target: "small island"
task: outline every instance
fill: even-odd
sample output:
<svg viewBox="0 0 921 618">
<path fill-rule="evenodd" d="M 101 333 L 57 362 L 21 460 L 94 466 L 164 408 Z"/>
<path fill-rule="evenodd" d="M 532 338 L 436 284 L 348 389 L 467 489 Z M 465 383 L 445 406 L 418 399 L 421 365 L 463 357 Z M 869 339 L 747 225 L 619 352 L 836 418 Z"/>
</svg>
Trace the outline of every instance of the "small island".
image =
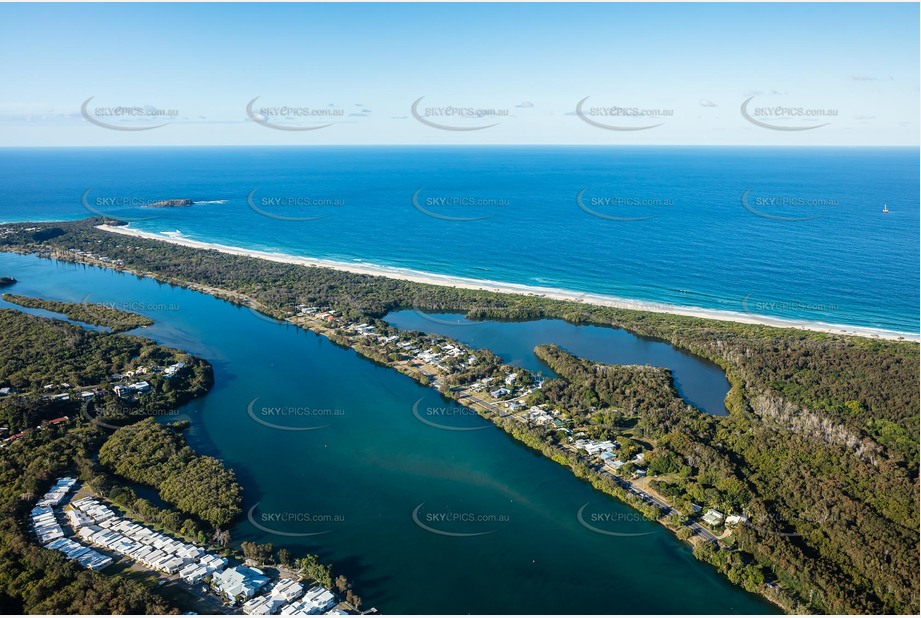
<svg viewBox="0 0 921 618">
<path fill-rule="evenodd" d="M 188 207 L 194 204 L 194 201 L 189 199 L 167 199 L 169 200 L 164 200 L 147 204 L 147 207 L 154 208 Z"/>
<path fill-rule="evenodd" d="M 70 320 L 107 328 L 114 332 L 121 332 L 149 326 L 153 324 L 153 320 L 145 316 L 130 312 L 120 310 L 108 305 L 85 302 L 81 303 L 65 302 L 8 294 L 2 294 L 2 300 L 27 308 L 40 309 L 64 315 Z"/>
<path fill-rule="evenodd" d="M 6 287 L 17 283 L 17 281 L 14 277 L 2 276 L 0 279 L 0 287 Z"/>
</svg>

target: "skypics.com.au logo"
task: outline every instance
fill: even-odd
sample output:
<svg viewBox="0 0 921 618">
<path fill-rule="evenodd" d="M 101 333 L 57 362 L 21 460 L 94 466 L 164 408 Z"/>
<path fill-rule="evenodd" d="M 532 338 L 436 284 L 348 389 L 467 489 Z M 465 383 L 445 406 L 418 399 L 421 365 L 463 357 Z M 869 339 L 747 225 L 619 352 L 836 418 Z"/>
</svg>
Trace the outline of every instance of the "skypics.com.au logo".
<svg viewBox="0 0 921 618">
<path fill-rule="evenodd" d="M 329 423 L 317 423 L 317 419 L 331 419 L 345 417 L 345 411 L 339 408 L 319 407 L 299 405 L 265 406 L 255 406 L 261 397 L 257 397 L 248 403 L 246 410 L 249 417 L 258 424 L 275 430 L 300 432 L 322 429 L 329 426 Z"/>
<path fill-rule="evenodd" d="M 741 104 L 740 111 L 743 118 L 750 123 L 761 128 L 775 131 L 788 132 L 794 132 L 814 130 L 829 125 L 829 121 L 838 118 L 839 110 L 832 108 L 821 108 L 798 105 L 757 105 L 752 103 L 756 96 L 751 96 Z"/>
<path fill-rule="evenodd" d="M 345 516 L 340 514 L 314 513 L 298 510 L 270 510 L 257 512 L 261 502 L 252 506 L 247 513 L 247 519 L 255 528 L 270 534 L 284 537 L 297 538 L 317 536 L 330 533 L 338 525 L 342 525 L 345 521 Z"/>
<path fill-rule="evenodd" d="M 254 123 L 267 128 L 281 131 L 296 132 L 313 131 L 328 128 L 341 121 L 347 116 L 344 107 L 331 104 L 325 107 L 318 107 L 299 104 L 255 105 L 261 97 L 257 96 L 248 102 L 246 106 L 247 117 Z"/>
<path fill-rule="evenodd" d="M 670 108 L 661 108 L 641 107 L 633 105 L 587 105 L 587 101 L 592 97 L 586 96 L 576 104 L 575 113 L 582 121 L 591 126 L 609 131 L 627 132 L 648 130 L 662 126 L 668 120 L 674 117 L 674 110 Z"/>
<path fill-rule="evenodd" d="M 165 126 L 179 117 L 179 109 L 164 109 L 151 105 L 125 105 L 91 106 L 94 96 L 85 100 L 81 106 L 81 115 L 87 121 L 96 126 L 110 130 L 128 132 L 146 131 L 156 129 Z"/>
<path fill-rule="evenodd" d="M 410 110 L 412 117 L 425 126 L 444 131 L 463 132 L 478 131 L 495 127 L 510 116 L 510 109 L 501 107 L 491 108 L 463 105 L 420 105 L 426 97 L 422 96 L 415 100 L 411 106 Z"/>
<path fill-rule="evenodd" d="M 430 533 L 448 537 L 461 538 L 478 537 L 493 534 L 510 521 L 509 515 L 504 514 L 480 513 L 472 511 L 448 509 L 436 510 L 424 509 L 425 503 L 421 503 L 413 509 L 411 516 L 412 521 L 420 528 Z"/>
</svg>

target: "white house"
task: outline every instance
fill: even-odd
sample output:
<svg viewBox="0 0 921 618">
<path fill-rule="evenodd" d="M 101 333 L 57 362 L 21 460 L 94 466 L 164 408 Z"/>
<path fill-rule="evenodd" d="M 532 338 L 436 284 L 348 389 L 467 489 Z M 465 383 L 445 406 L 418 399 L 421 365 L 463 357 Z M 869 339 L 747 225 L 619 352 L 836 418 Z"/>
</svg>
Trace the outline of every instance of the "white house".
<svg viewBox="0 0 921 618">
<path fill-rule="evenodd" d="M 150 391 L 150 384 L 146 381 L 140 381 L 129 386 L 134 391 L 138 393 L 146 393 Z"/>
<path fill-rule="evenodd" d="M 728 515 L 725 521 L 727 526 L 733 526 L 743 522 L 749 521 L 747 517 L 743 515 Z"/>
<path fill-rule="evenodd" d="M 242 566 L 227 569 L 212 578 L 212 587 L 228 599 L 233 600 L 240 596 L 247 600 L 253 597 L 269 580 L 260 569 Z"/>
<path fill-rule="evenodd" d="M 704 515 L 702 519 L 708 524 L 712 526 L 717 526 L 722 523 L 724 519 L 724 515 L 720 512 L 714 509 L 709 509 Z"/>
<path fill-rule="evenodd" d="M 208 570 L 202 565 L 192 563 L 194 564 L 188 564 L 179 571 L 179 575 L 182 580 L 189 585 L 193 585 L 201 582 L 208 573 Z"/>
</svg>

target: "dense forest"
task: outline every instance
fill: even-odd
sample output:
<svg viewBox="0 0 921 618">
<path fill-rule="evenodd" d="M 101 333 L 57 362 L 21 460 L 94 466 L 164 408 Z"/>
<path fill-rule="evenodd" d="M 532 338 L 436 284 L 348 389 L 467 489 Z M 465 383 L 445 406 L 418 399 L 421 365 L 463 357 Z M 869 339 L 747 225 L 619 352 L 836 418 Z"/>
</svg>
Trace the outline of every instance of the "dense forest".
<svg viewBox="0 0 921 618">
<path fill-rule="evenodd" d="M 28 530 L 28 514 L 35 502 L 60 476 L 71 475 L 135 519 L 200 544 L 229 545 L 230 535 L 225 526 L 241 515 L 242 491 L 233 472 L 216 459 L 198 455 L 186 444 L 180 432 L 189 426 L 188 420 L 159 425 L 152 417 L 207 393 L 213 381 L 211 366 L 203 360 L 139 337 L 91 331 L 60 320 L 34 316 L 9 309 L 0 309 L 0 384 L 15 384 L 17 391 L 0 399 L 0 428 L 5 434 L 24 432 L 20 439 L 0 446 L 0 614 L 179 614 L 179 610 L 157 594 L 156 589 L 132 578 L 85 570 L 58 552 L 38 546 Z M 64 375 L 74 386 L 106 381 L 106 376 L 138 366 L 172 362 L 182 358 L 184 369 L 168 379 L 150 378 L 152 390 L 137 400 L 125 401 L 100 391 L 92 401 L 55 401 L 42 394 L 41 384 Z M 338 590 L 355 608 L 362 603 L 343 574 L 334 577 L 331 565 L 322 565 L 314 554 L 296 558 L 285 548 L 278 549 L 278 563 L 298 568 L 302 576 Z M 130 487 L 132 482 L 156 488 L 162 499 L 177 508 L 157 506 Z M 70 417 L 68 423 L 49 425 L 44 421 L 64 416 Z M 125 425 L 110 425 L 114 419 Z"/>
<path fill-rule="evenodd" d="M 732 537 L 733 549 L 698 549 L 701 558 L 725 567 L 731 578 L 754 576 L 750 565 L 763 565 L 796 597 L 801 611 L 848 612 L 917 612 L 918 604 L 919 345 L 915 344 L 594 306 L 540 297 L 458 289 L 279 263 L 109 233 L 94 228 L 102 219 L 66 223 L 8 225 L 0 249 L 110 266 L 150 275 L 169 283 L 202 287 L 239 303 L 241 294 L 254 300 L 257 308 L 280 318 L 292 315 L 296 304 L 337 308 L 347 317 L 376 319 L 395 309 L 462 312 L 472 319 L 562 318 L 574 323 L 608 325 L 663 340 L 719 364 L 733 385 L 726 402 L 730 415 L 720 420 L 690 409 L 663 387 L 671 379 L 666 372 L 610 369 L 602 376 L 581 361 L 551 350 L 567 384 L 548 384 L 548 394 L 593 425 L 592 407 L 609 407 L 597 431 L 610 430 L 632 413 L 639 428 L 657 441 L 650 467 L 661 475 L 661 490 L 752 512 L 752 525 L 740 528 Z"/>
<path fill-rule="evenodd" d="M 198 455 L 186 445 L 181 433 L 174 427 L 161 425 L 149 418 L 117 430 L 100 449 L 98 460 L 122 477 L 157 489 L 164 500 L 174 505 L 181 511 L 195 515 L 215 527 L 225 526 L 241 514 L 242 490 L 234 474 L 215 458 Z"/>
<path fill-rule="evenodd" d="M 666 369 L 603 365 L 577 358 L 553 346 L 540 346 L 535 352 L 560 377 L 548 380 L 539 394 L 575 418 L 575 428 L 612 438 L 621 437 L 616 428 L 635 420 L 641 437 L 655 440 L 656 448 L 647 458 L 649 474 L 658 477 L 653 486 L 691 514 L 690 503 L 748 515 L 751 523 L 736 529 L 729 545 L 719 550 L 701 545 L 697 551 L 737 582 L 747 577 L 759 583 L 767 574 L 791 589 L 812 597 L 812 608 L 828 613 L 915 613 L 918 602 L 918 554 L 916 488 L 909 476 L 888 460 L 872 460 L 821 434 L 788 430 L 782 433 L 751 415 L 710 416 L 682 403 Z M 738 558 L 731 550 L 740 549 Z"/>
<path fill-rule="evenodd" d="M 153 591 L 137 581 L 85 570 L 59 552 L 38 547 L 22 526 L 34 503 L 53 483 L 55 479 L 87 463 L 101 436 L 88 427 L 75 430 L 58 427 L 31 434 L 14 447 L 3 449 L 0 453 L 0 614 L 143 614 L 179 613 Z"/>
<path fill-rule="evenodd" d="M 158 614 L 179 612 L 144 584 L 124 577 L 87 571 L 58 552 L 40 547 L 26 530 L 27 515 L 36 501 L 60 476 L 78 474 L 85 480 L 91 469 L 99 466 L 92 460 L 110 430 L 100 428 L 80 414 L 81 403 L 77 401 L 53 401 L 27 391 L 49 380 L 45 368 L 53 368 L 53 375 L 62 375 L 77 383 L 104 371 L 123 369 L 118 360 L 128 361 L 144 351 L 180 354 L 138 338 L 86 331 L 75 325 L 5 309 L 0 311 L 0 384 L 13 384 L 24 392 L 0 398 L 0 424 L 6 433 L 26 432 L 21 438 L 0 448 L 0 612 L 7 614 L 37 613 L 44 614 Z M 44 426 L 43 421 L 68 415 L 70 423 Z M 178 398 L 192 395 L 175 393 Z"/>
<path fill-rule="evenodd" d="M 59 320 L 35 317 L 12 309 L 0 309 L 0 323 L 4 344 L 0 349 L 0 387 L 10 387 L 21 396 L 10 398 L 0 421 L 12 430 L 31 427 L 41 421 L 65 415 L 72 409 L 68 402 L 47 401 L 42 407 L 45 418 L 33 418 L 35 407 L 20 405 L 28 395 L 39 397 L 48 392 L 72 391 L 75 399 L 78 389 L 99 387 L 99 393 L 82 412 L 83 416 L 116 425 L 145 416 L 162 415 L 207 392 L 213 383 L 212 367 L 207 362 L 177 350 L 158 345 L 148 339 L 129 335 L 112 335 L 88 330 Z M 185 363 L 185 369 L 170 379 L 154 376 L 148 378 L 151 388 L 150 396 L 129 400 L 117 398 L 109 389 L 113 374 L 144 365 L 168 364 L 178 361 Z M 54 390 L 44 389 L 48 385 L 54 385 Z"/>
<path fill-rule="evenodd" d="M 592 437 L 606 439 L 616 437 L 618 428 L 636 421 L 636 427 L 648 436 L 657 437 L 668 431 L 678 423 L 685 423 L 704 414 L 684 402 L 674 387 L 670 370 L 656 367 L 593 364 L 566 353 L 554 345 L 536 347 L 535 354 L 561 377 L 546 380 L 541 390 L 535 392 L 530 401 L 531 405 L 543 403 L 546 399 L 566 411 L 580 424 L 584 424 Z"/>
</svg>

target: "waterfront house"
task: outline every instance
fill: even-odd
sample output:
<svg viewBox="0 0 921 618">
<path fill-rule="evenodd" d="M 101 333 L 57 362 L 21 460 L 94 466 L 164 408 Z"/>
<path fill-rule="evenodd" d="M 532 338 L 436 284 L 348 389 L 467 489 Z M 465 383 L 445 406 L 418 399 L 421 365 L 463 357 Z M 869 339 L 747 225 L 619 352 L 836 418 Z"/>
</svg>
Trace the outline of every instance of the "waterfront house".
<svg viewBox="0 0 921 618">
<path fill-rule="evenodd" d="M 614 444 L 610 441 L 597 442 L 589 441 L 578 446 L 587 452 L 590 455 L 595 455 L 602 452 L 609 452 L 613 450 Z"/>
<path fill-rule="evenodd" d="M 166 367 L 162 372 L 165 378 L 170 378 L 177 374 L 184 367 L 184 363 L 180 362 L 171 365 Z"/>
<path fill-rule="evenodd" d="M 300 601 L 286 605 L 281 611 L 281 615 L 292 616 L 299 616 L 319 614 L 325 612 L 335 606 L 337 602 L 334 594 L 322 586 L 315 586 L 308 591 Z"/>
<path fill-rule="evenodd" d="M 294 601 L 303 595 L 303 585 L 290 579 L 286 578 L 279 581 L 275 584 L 270 592 L 260 596 L 254 597 L 243 606 L 243 613 L 250 615 L 267 615 L 276 613 L 281 607 Z"/>
<path fill-rule="evenodd" d="M 241 565 L 224 571 L 214 576 L 212 580 L 212 587 L 218 592 L 230 600 L 234 600 L 240 597 L 247 600 L 253 597 L 269 580 L 262 571 L 256 568 Z"/>
<path fill-rule="evenodd" d="M 285 578 L 277 582 L 273 587 L 271 591 L 270 596 L 283 599 L 287 603 L 291 602 L 301 597 L 304 592 L 304 586 L 300 583 L 289 578 Z"/>
<path fill-rule="evenodd" d="M 336 603 L 336 598 L 334 594 L 322 586 L 315 586 L 304 595 L 303 600 L 318 609 L 318 613 L 323 612 L 333 607 Z"/>
</svg>

